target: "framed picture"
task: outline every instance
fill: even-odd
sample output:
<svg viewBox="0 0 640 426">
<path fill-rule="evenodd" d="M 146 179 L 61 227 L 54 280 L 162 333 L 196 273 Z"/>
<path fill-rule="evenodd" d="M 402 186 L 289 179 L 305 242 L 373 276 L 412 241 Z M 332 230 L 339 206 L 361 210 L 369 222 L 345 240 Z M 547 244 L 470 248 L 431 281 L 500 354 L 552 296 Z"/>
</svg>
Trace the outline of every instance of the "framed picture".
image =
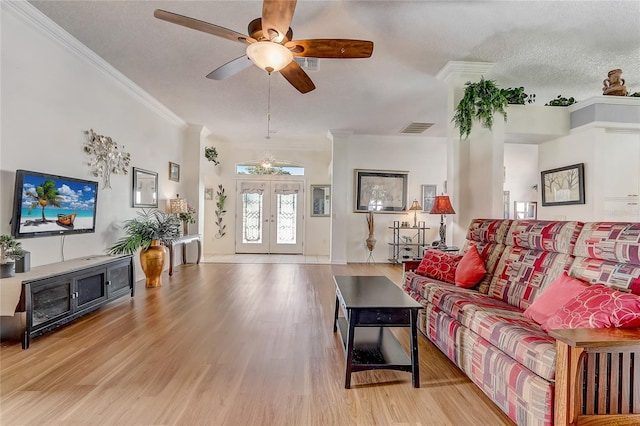
<svg viewBox="0 0 640 426">
<path fill-rule="evenodd" d="M 429 213 L 433 207 L 434 202 L 437 194 L 437 185 L 425 184 L 420 187 L 422 187 L 422 202 L 423 212 Z"/>
<path fill-rule="evenodd" d="M 213 200 L 214 189 L 212 188 L 205 188 L 204 192 L 204 196 L 205 200 Z"/>
<path fill-rule="evenodd" d="M 316 217 L 329 217 L 331 212 L 331 185 L 311 185 L 311 216 Z"/>
<path fill-rule="evenodd" d="M 374 211 L 384 213 L 388 213 L 401 212 L 406 210 L 407 203 L 408 171 L 393 171 L 371 170 L 355 169 L 355 175 L 354 179 L 355 183 L 355 212 L 363 212 Z"/>
<path fill-rule="evenodd" d="M 542 206 L 548 206 L 579 204 L 585 204 L 584 177 L 584 163 L 581 163 L 573 165 L 544 171 L 541 172 L 542 194 Z"/>
<path fill-rule="evenodd" d="M 514 201 L 514 219 L 537 219 L 537 202 Z"/>
<path fill-rule="evenodd" d="M 179 182 L 180 180 L 180 167 L 177 163 L 169 162 L 169 180 L 176 181 L 174 182 Z"/>
<path fill-rule="evenodd" d="M 132 207 L 139 207 L 143 208 L 152 207 L 158 208 L 158 200 L 157 196 L 158 192 L 158 174 L 154 172 L 138 168 L 133 167 L 132 180 Z"/>
</svg>

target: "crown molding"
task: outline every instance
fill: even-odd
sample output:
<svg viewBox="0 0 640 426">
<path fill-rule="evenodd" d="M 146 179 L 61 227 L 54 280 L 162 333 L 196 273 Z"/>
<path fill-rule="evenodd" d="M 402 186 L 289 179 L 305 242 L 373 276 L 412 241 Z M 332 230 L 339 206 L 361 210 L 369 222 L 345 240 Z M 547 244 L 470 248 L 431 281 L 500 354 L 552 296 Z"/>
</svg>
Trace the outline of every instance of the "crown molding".
<svg viewBox="0 0 640 426">
<path fill-rule="evenodd" d="M 139 101 L 164 119 L 180 128 L 187 128 L 187 123 L 152 96 L 66 31 L 32 5 L 26 1 L 13 1 L 3 0 L 1 3 L 2 13 L 9 12 L 37 30 L 54 42 L 78 57 L 124 88 L 132 97 Z"/>
<path fill-rule="evenodd" d="M 489 71 L 494 67 L 495 63 L 483 62 L 452 61 L 451 61 L 450 61 L 436 74 L 436 78 L 445 82 L 449 83 L 455 78 L 461 76 L 465 78 L 476 76 L 480 77 Z"/>
</svg>

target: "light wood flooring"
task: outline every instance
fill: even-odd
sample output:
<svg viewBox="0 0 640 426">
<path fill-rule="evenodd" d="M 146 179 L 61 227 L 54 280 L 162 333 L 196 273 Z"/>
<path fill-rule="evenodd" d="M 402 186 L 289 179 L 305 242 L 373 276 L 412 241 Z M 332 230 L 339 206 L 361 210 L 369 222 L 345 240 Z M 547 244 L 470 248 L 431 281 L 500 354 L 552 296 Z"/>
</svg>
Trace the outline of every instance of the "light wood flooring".
<svg viewBox="0 0 640 426">
<path fill-rule="evenodd" d="M 391 265 L 223 264 L 179 265 L 171 278 L 165 274 L 162 288 L 147 289 L 138 281 L 136 298 L 123 298 L 67 326 L 33 340 L 30 349 L 23 351 L 18 342 L 3 342 L 0 349 L 0 425 L 90 424 L 129 425 L 501 425 L 513 424 L 478 389 L 423 336 L 419 336 L 421 389 L 412 388 L 410 373 L 385 370 L 353 373 L 351 390 L 344 389 L 344 356 L 339 337 L 332 332 L 335 290 L 332 275 L 386 275 L 399 285 L 402 273 L 400 267 Z M 395 332 L 405 344 L 409 339 L 403 328 Z"/>
</svg>

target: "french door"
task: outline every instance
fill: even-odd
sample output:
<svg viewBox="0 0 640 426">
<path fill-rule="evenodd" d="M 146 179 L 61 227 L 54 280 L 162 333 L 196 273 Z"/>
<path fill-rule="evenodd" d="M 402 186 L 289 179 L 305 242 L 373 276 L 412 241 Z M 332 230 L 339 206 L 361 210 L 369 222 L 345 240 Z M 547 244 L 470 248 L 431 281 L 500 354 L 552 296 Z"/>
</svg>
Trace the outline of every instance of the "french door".
<svg viewBox="0 0 640 426">
<path fill-rule="evenodd" d="M 238 180 L 236 187 L 237 194 L 236 237 L 236 253 L 285 254 L 303 254 L 302 232 L 303 228 L 304 192 L 304 182 L 288 180 Z"/>
</svg>

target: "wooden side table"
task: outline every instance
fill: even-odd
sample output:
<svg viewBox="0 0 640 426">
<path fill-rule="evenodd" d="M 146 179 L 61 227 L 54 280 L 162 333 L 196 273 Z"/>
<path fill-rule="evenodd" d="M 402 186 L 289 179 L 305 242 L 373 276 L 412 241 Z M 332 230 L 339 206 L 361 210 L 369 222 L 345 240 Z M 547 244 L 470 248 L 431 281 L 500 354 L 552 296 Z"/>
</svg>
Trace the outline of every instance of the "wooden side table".
<svg viewBox="0 0 640 426">
<path fill-rule="evenodd" d="M 185 235 L 174 240 L 168 245 L 169 251 L 169 276 L 172 276 L 173 272 L 173 267 L 174 255 L 173 257 L 174 248 L 179 245 L 182 245 L 182 263 L 185 264 L 187 263 L 186 256 L 186 245 L 189 243 L 196 242 L 197 244 L 198 252 L 197 259 L 195 263 L 199 265 L 200 261 L 202 252 L 201 239 L 201 235 L 197 234 L 191 235 Z"/>
</svg>

